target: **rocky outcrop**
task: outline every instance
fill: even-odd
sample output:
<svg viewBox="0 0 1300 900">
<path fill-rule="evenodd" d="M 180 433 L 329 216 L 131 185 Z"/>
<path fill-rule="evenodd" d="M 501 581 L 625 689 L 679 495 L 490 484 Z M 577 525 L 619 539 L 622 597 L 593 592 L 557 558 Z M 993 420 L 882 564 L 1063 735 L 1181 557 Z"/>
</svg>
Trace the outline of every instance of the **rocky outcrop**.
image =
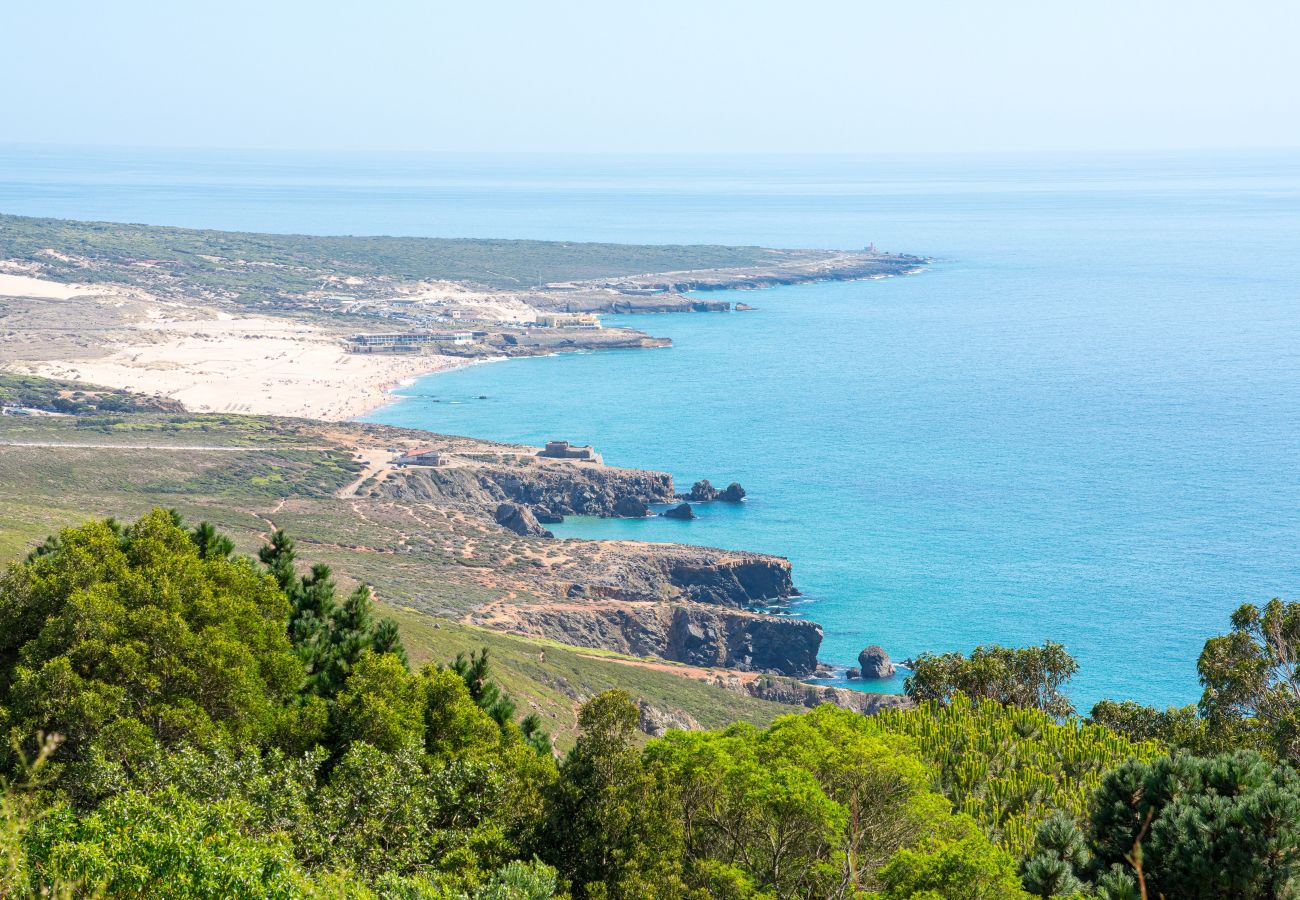
<svg viewBox="0 0 1300 900">
<path fill-rule="evenodd" d="M 648 703 L 645 699 L 641 698 L 637 702 L 639 714 L 639 730 L 652 737 L 661 737 L 670 730 L 701 730 L 701 724 L 693 717 L 681 710 L 660 710 Z"/>
<path fill-rule="evenodd" d="M 695 502 L 710 502 L 714 501 L 733 502 L 740 502 L 746 497 L 746 491 L 739 483 L 733 482 L 721 491 L 717 490 L 708 479 L 701 479 L 693 484 L 690 493 L 676 495 L 680 499 Z"/>
<path fill-rule="evenodd" d="M 898 708 L 903 709 L 914 707 L 914 702 L 905 695 L 879 694 L 833 687 L 813 685 L 777 678 L 757 678 L 745 683 L 746 692 L 755 697 L 776 702 L 812 708 L 827 703 L 867 715 L 872 715 L 884 709 Z"/>
<path fill-rule="evenodd" d="M 649 515 L 650 511 L 646 502 L 638 497 L 622 496 L 615 500 L 613 508 L 613 516 L 624 518 L 643 518 Z"/>
<path fill-rule="evenodd" d="M 691 506 L 687 503 L 682 503 L 663 512 L 662 516 L 667 518 L 681 520 L 691 520 L 697 518 Z"/>
<path fill-rule="evenodd" d="M 693 484 L 691 490 L 687 495 L 678 495 L 687 500 L 694 502 L 711 502 L 717 498 L 718 492 L 707 479 L 701 479 Z"/>
<path fill-rule="evenodd" d="M 647 515 L 649 503 L 668 502 L 674 499 L 672 478 L 668 474 L 565 461 L 526 460 L 514 465 L 498 463 L 403 469 L 392 473 L 373 489 L 377 496 L 401 500 L 462 502 L 490 509 L 505 501 L 527 506 L 549 519 L 570 515 L 587 515 L 609 517 Z"/>
<path fill-rule="evenodd" d="M 877 645 L 871 645 L 860 652 L 858 659 L 861 678 L 866 679 L 882 679 L 891 677 L 895 674 L 896 670 L 887 652 L 881 647 Z"/>
<path fill-rule="evenodd" d="M 845 677 L 849 680 L 860 680 L 862 676 L 860 669 L 854 667 L 850 667 L 846 670 Z"/>
<path fill-rule="evenodd" d="M 740 484 L 733 482 L 717 495 L 717 500 L 724 502 L 730 502 L 734 503 L 743 501 L 746 496 L 746 492 Z"/>
<path fill-rule="evenodd" d="M 542 636 L 577 646 L 606 649 L 638 656 L 652 656 L 702 667 L 728 667 L 746 671 L 769 672 L 800 677 L 815 672 L 822 635 L 821 627 L 807 620 L 780 617 L 690 603 L 594 602 L 525 604 L 509 610 L 509 622 L 497 621 L 495 625 L 529 635 Z"/>
<path fill-rule="evenodd" d="M 542 526 L 529 508 L 509 502 L 499 504 L 495 512 L 495 520 L 498 524 L 519 535 L 550 538 L 554 535 Z"/>
</svg>

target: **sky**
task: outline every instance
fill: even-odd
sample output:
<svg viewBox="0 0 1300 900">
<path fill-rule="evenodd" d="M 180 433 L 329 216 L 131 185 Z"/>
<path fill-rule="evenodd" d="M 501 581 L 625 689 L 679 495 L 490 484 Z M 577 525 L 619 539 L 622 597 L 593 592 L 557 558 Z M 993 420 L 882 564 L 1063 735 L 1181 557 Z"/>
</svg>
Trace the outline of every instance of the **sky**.
<svg viewBox="0 0 1300 900">
<path fill-rule="evenodd" d="M 1093 3 L 1058 0 L 782 0 L 447 2 L 440 0 L 168 0 L 15 0 L 0 7 L 0 143 L 361 151 L 802 153 L 1095 151 L 1300 147 L 1300 1 L 1102 0 Z"/>
</svg>

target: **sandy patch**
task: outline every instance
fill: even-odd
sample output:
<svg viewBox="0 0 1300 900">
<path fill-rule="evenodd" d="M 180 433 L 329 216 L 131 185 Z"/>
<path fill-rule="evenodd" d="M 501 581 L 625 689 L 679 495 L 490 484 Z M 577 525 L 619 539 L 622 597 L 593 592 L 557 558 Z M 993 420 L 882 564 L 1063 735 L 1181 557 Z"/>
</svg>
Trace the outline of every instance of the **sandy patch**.
<svg viewBox="0 0 1300 900">
<path fill-rule="evenodd" d="M 85 285 L 67 284 L 28 276 L 0 273 L 0 296 L 60 300 L 68 300 L 83 296 L 106 292 L 106 290 Z"/>
</svg>

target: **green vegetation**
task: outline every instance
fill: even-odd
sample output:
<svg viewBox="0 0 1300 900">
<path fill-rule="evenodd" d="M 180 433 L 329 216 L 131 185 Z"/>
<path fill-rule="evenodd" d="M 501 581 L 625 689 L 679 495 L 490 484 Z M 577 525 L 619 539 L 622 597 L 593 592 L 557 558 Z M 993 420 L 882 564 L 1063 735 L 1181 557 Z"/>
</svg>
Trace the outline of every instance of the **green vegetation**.
<svg viewBox="0 0 1300 900">
<path fill-rule="evenodd" d="M 910 710 L 884 710 L 869 720 L 873 728 L 913 738 L 922 757 L 930 763 L 934 787 L 950 799 L 955 810 L 966 813 L 979 822 L 998 843 L 1020 857 L 1030 850 L 1040 823 L 1057 811 L 1082 821 L 1106 773 L 1128 759 L 1152 759 L 1162 748 L 1155 742 L 1136 743 L 1101 726 L 1069 720 L 1062 724 L 1041 710 L 1004 705 L 989 699 L 974 701 L 959 693 L 947 703 L 929 700 Z"/>
<path fill-rule="evenodd" d="M 1169 747 L 1205 755 L 1243 748 L 1253 749 L 1274 760 L 1294 766 L 1300 765 L 1300 604 L 1274 598 L 1263 609 L 1245 603 L 1231 616 L 1232 632 L 1207 640 L 1197 665 L 1204 691 L 1199 706 L 1158 710 L 1131 702 L 1100 701 L 1092 710 L 1091 719 L 1130 736 L 1155 739 Z"/>
<path fill-rule="evenodd" d="M 914 708 L 865 717 L 830 705 L 758 726 L 740 722 L 716 731 L 673 732 L 646 743 L 632 694 L 615 688 L 582 698 L 573 748 L 557 763 L 542 717 L 522 709 L 507 680 L 543 680 L 545 672 L 495 667 L 541 645 L 462 627 L 449 643 L 465 647 L 413 670 L 441 637 L 407 626 L 410 615 L 379 619 L 368 587 L 341 594 L 327 565 L 300 571 L 294 542 L 277 529 L 253 560 L 209 522 L 187 530 L 176 514 L 156 509 L 131 525 L 95 521 L 51 536 L 0 578 L 0 719 L 12 747 L 0 761 L 0 894 L 14 896 L 462 898 L 488 900 L 679 898 L 913 900 L 1079 896 L 1288 898 L 1300 884 L 1300 774 L 1249 749 L 1210 757 L 1165 754 L 1156 741 L 1134 742 L 1102 725 L 1052 716 L 1050 693 L 1016 689 L 1017 705 L 951 690 Z M 1051 684 L 1073 661 L 1017 665 L 1040 650 L 998 650 L 1013 679 Z M 546 645 L 542 656 L 645 675 L 629 660 Z M 1276 634 L 1277 615 L 1234 620 L 1246 635 Z M 1275 731 L 1241 726 L 1233 739 L 1248 742 Z"/>
<path fill-rule="evenodd" d="M 45 276 L 76 282 L 137 284 L 229 294 L 252 303 L 272 296 L 324 290 L 347 294 L 356 288 L 340 283 L 343 278 L 441 279 L 471 281 L 498 288 L 520 288 L 562 281 L 600 279 L 644 273 L 771 264 L 780 252 L 760 248 L 707 245 L 632 245 L 512 240 L 454 239 L 364 236 L 328 237 L 230 232 L 0 215 L 0 257 L 39 263 Z"/>
<path fill-rule="evenodd" d="M 1042 647 L 1021 648 L 977 647 L 968 657 L 956 652 L 940 655 L 920 654 L 905 684 L 906 693 L 917 701 L 946 701 L 958 692 L 974 699 L 988 699 L 1007 705 L 1040 710 L 1059 718 L 1074 715 L 1074 706 L 1062 692 L 1064 685 L 1077 670 L 1077 664 L 1060 644 L 1049 642 Z"/>
<path fill-rule="evenodd" d="M 0 407 L 15 407 L 81 416 L 96 413 L 141 412 L 180 412 L 184 409 L 178 402 L 115 389 L 44 378 L 0 373 Z"/>
</svg>

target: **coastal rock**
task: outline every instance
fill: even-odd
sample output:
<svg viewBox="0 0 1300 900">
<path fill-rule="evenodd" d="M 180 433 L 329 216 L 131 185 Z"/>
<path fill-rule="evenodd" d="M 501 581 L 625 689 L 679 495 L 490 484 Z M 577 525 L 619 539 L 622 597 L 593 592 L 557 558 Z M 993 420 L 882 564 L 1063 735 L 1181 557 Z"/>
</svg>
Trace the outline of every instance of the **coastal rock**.
<svg viewBox="0 0 1300 900">
<path fill-rule="evenodd" d="M 860 680 L 862 676 L 860 669 L 851 667 L 846 670 L 846 678 L 849 680 Z"/>
<path fill-rule="evenodd" d="M 500 525 L 521 536 L 542 537 L 548 538 L 553 537 L 552 532 L 543 528 L 531 510 L 527 507 L 518 505 L 514 503 L 506 502 L 498 505 L 495 512 L 495 521 Z"/>
<path fill-rule="evenodd" d="M 649 503 L 666 503 L 675 500 L 671 475 L 663 473 L 624 469 L 562 460 L 540 461 L 528 464 L 482 463 L 474 466 L 438 467 L 414 467 L 394 471 L 376 487 L 379 496 L 388 499 L 411 501 L 445 501 L 467 503 L 491 510 L 499 503 L 509 501 L 558 516 L 571 515 L 589 515 L 602 517 L 647 515 Z"/>
<path fill-rule="evenodd" d="M 835 672 L 830 666 L 820 663 L 819 663 L 813 677 L 817 679 L 833 679 L 835 676 Z"/>
<path fill-rule="evenodd" d="M 637 702 L 639 713 L 639 730 L 652 737 L 661 737 L 670 730 L 701 730 L 701 724 L 687 713 L 680 710 L 660 710 L 648 703 L 645 699 L 641 698 Z"/>
<path fill-rule="evenodd" d="M 861 651 L 858 658 L 862 679 L 880 679 L 892 677 L 896 670 L 887 653 L 883 648 L 877 645 L 871 645 Z"/>
<path fill-rule="evenodd" d="M 739 311 L 752 311 L 757 308 L 745 302 L 738 302 L 734 304 L 734 310 Z"/>
<path fill-rule="evenodd" d="M 694 502 L 710 502 L 717 498 L 718 492 L 707 479 L 701 479 L 693 484 L 690 493 L 685 495 L 685 499 Z"/>
<path fill-rule="evenodd" d="M 534 515 L 539 523 L 546 524 L 561 524 L 564 520 L 564 516 L 553 511 L 540 507 L 533 510 Z"/>
<path fill-rule="evenodd" d="M 739 483 L 733 482 L 726 488 L 717 494 L 717 500 L 725 502 L 740 502 L 744 500 L 746 493 L 744 489 Z"/>
<path fill-rule="evenodd" d="M 691 603 L 614 602 L 571 598 L 569 602 L 527 604 L 508 609 L 508 619 L 496 619 L 496 625 L 525 635 L 542 636 L 581 647 L 601 648 L 639 656 L 652 656 L 702 667 L 728 667 L 745 671 L 766 672 L 803 677 L 815 672 L 822 635 L 821 627 L 809 621 Z"/>
<path fill-rule="evenodd" d="M 687 503 L 682 503 L 677 506 L 671 508 L 663 512 L 662 516 L 668 518 L 682 520 L 691 520 L 697 517 L 691 506 Z"/>
<path fill-rule="evenodd" d="M 613 507 L 614 516 L 624 518 L 642 518 L 651 514 L 648 506 L 641 498 L 624 496 L 617 499 Z"/>
</svg>

